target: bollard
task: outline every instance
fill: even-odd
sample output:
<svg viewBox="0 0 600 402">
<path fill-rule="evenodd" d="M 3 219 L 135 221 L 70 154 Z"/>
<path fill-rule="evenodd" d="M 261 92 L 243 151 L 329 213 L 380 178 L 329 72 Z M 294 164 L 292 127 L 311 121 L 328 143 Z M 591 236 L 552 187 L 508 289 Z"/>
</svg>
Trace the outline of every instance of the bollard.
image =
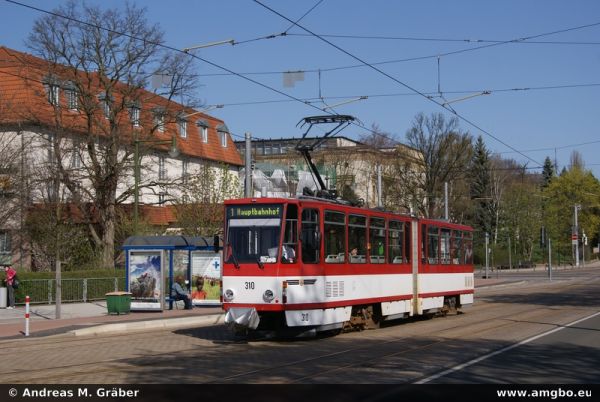
<svg viewBox="0 0 600 402">
<path fill-rule="evenodd" d="M 30 308 L 30 297 L 27 295 L 25 299 L 25 336 L 29 336 L 29 324 L 30 312 L 29 314 Z"/>
</svg>

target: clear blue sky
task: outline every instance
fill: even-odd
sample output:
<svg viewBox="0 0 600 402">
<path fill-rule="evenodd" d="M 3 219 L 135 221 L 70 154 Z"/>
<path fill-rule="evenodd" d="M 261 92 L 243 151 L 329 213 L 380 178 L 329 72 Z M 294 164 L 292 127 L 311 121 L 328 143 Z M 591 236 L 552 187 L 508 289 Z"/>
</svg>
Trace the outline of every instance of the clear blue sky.
<svg viewBox="0 0 600 402">
<path fill-rule="evenodd" d="M 239 73 L 272 73 L 247 76 L 299 99 L 311 99 L 323 96 L 330 106 L 361 95 L 370 98 L 334 108 L 338 113 L 355 115 L 367 128 L 374 124 L 402 141 L 416 113 L 447 112 L 439 106 L 401 85 L 397 80 L 421 92 L 436 95 L 438 90 L 438 54 L 440 58 L 440 88 L 448 101 L 486 90 L 492 93 L 451 104 L 459 114 L 502 141 L 542 164 L 545 156 L 556 157 L 560 169 L 568 163 L 572 150 L 580 151 L 587 166 L 600 178 L 600 75 L 600 25 L 537 37 L 525 42 L 500 44 L 482 49 L 447 55 L 446 53 L 492 44 L 488 42 L 447 41 L 451 39 L 506 41 L 600 23 L 600 2 L 594 0 L 560 1 L 551 0 L 453 1 L 400 1 L 324 0 L 299 23 L 316 34 L 431 39 L 443 40 L 370 39 L 326 37 L 331 42 L 369 63 L 433 56 L 418 60 L 381 64 L 376 66 L 395 80 L 367 67 L 330 70 L 335 68 L 362 64 L 350 56 L 312 36 L 298 36 L 307 33 L 296 26 L 288 30 L 288 36 L 195 50 L 198 56 Z M 163 1 L 137 1 L 147 7 L 149 20 L 161 24 L 168 45 L 178 48 L 229 39 L 240 42 L 286 31 L 292 24 L 250 0 Z M 203 62 L 197 62 L 202 84 L 198 96 L 206 105 L 223 104 L 227 106 L 208 112 L 224 120 L 233 134 L 242 135 L 247 131 L 260 138 L 298 137 L 302 131 L 294 125 L 303 117 L 323 113 L 306 105 L 232 75 L 218 75 L 224 72 Z M 0 45 L 26 51 L 24 42 L 39 12 L 0 0 Z M 263 0 L 266 4 L 293 20 L 298 19 L 319 1 Z M 522 162 L 528 160 L 504 145 L 463 121 L 460 126 L 475 136 L 482 134 L 489 149 Z M 281 71 L 306 71 L 304 79 L 291 88 L 284 87 Z M 64 1 L 22 1 L 28 4 L 50 10 Z M 351 126 L 342 134 L 356 139 L 364 130 Z M 104 0 L 98 3 L 108 7 L 121 7 L 122 1 Z M 534 89 L 577 85 L 587 86 L 553 89 Z M 280 101 L 284 102 L 234 105 L 261 101 Z M 320 83 L 317 72 L 322 69 Z M 519 91 L 514 88 L 532 88 Z"/>
</svg>

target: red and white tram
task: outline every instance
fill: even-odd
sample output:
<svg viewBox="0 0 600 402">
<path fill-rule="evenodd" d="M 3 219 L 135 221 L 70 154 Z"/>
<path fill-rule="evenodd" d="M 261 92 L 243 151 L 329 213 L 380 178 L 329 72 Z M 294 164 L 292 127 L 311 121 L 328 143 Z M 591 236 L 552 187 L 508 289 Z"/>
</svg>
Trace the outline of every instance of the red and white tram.
<svg viewBox="0 0 600 402">
<path fill-rule="evenodd" d="M 474 283 L 472 256 L 472 229 L 466 226 L 435 220 L 351 206 L 346 203 L 313 197 L 300 197 L 296 199 L 274 198 L 250 198 L 226 201 L 226 209 L 222 289 L 223 307 L 226 312 L 226 321 L 239 329 L 320 331 L 347 328 L 374 328 L 384 320 L 456 310 L 473 303 Z"/>
</svg>

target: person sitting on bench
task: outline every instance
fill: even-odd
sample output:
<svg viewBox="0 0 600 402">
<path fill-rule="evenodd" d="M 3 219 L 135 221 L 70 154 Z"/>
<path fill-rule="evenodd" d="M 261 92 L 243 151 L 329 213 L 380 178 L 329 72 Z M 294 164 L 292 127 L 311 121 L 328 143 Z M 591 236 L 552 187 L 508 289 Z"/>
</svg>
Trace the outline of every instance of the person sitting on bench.
<svg viewBox="0 0 600 402">
<path fill-rule="evenodd" d="M 179 274 L 175 279 L 171 292 L 171 298 L 177 301 L 183 300 L 185 305 L 185 309 L 193 309 L 192 301 L 188 293 L 183 284 L 183 277 Z"/>
</svg>

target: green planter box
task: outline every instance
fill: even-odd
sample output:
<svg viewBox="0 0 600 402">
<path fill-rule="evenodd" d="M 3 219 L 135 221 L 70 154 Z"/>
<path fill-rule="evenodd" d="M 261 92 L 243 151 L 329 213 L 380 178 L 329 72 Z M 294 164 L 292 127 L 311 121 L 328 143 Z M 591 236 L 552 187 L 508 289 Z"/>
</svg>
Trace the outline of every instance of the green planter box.
<svg viewBox="0 0 600 402">
<path fill-rule="evenodd" d="M 118 314 L 116 315 L 125 314 L 129 314 L 131 306 L 131 293 L 127 292 L 112 292 L 106 294 L 107 306 L 108 314 Z"/>
</svg>

